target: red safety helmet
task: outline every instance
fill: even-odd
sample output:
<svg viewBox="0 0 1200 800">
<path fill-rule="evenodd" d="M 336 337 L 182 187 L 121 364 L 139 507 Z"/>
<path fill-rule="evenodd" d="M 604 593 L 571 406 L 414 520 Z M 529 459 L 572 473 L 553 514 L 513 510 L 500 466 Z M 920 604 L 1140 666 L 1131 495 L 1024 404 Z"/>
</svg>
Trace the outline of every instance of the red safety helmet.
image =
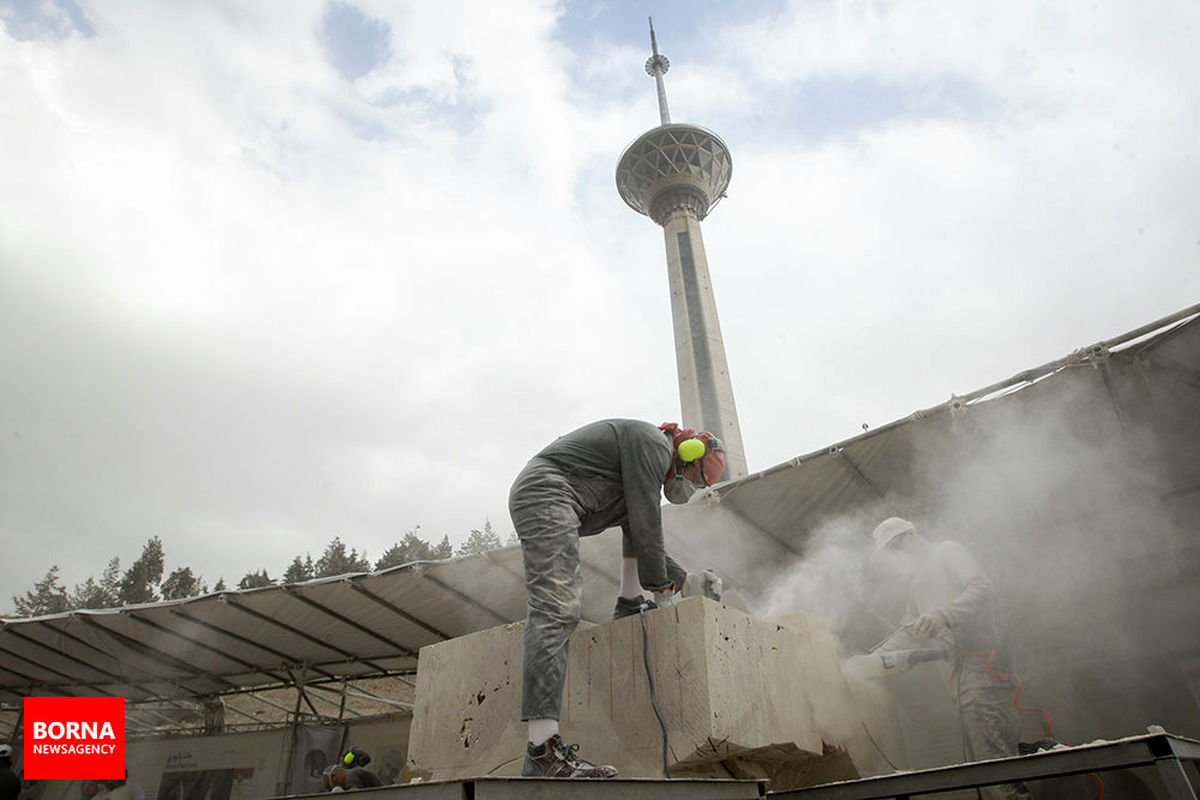
<svg viewBox="0 0 1200 800">
<path fill-rule="evenodd" d="M 677 423 L 665 422 L 658 427 L 671 435 L 673 440 L 673 458 L 683 458 L 684 462 L 700 461 L 702 477 L 706 486 L 711 486 L 719 480 L 725 469 L 725 454 L 723 442 L 716 436 L 708 431 L 695 432 L 692 428 L 681 428 Z M 683 444 L 690 441 L 697 441 L 703 445 L 703 449 Z M 674 474 L 674 463 L 665 478 L 670 481 Z M 684 445 L 682 455 L 679 449 Z M 693 451 L 699 454 L 694 456 Z"/>
</svg>

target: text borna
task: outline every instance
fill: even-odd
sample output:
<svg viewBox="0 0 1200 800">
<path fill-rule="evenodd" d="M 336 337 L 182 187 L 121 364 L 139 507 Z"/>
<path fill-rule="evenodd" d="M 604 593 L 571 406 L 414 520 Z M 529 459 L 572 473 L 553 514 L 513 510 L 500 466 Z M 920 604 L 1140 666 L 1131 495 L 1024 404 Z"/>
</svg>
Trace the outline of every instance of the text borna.
<svg viewBox="0 0 1200 800">
<path fill-rule="evenodd" d="M 42 721 L 34 721 L 32 739 L 45 739 L 60 740 L 64 739 L 83 740 L 112 739 L 116 738 L 111 722 L 77 721 L 69 721 L 65 722 L 57 721 L 48 722 Z"/>
</svg>

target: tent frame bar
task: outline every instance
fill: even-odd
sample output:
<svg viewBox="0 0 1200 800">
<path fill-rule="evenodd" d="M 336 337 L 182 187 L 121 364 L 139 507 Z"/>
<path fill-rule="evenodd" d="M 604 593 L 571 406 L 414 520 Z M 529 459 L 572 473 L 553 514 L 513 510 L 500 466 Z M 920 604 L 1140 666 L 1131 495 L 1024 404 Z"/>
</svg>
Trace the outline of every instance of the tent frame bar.
<svg viewBox="0 0 1200 800">
<path fill-rule="evenodd" d="M 952 396 L 951 400 L 926 409 L 919 410 L 907 416 L 828 446 L 747 476 L 735 482 L 708 490 L 718 501 L 722 494 L 738 487 L 799 465 L 814 458 L 837 452 L 854 443 L 865 440 L 918 419 L 951 410 L 957 410 L 965 405 L 1014 386 L 1032 383 L 1065 367 L 1089 362 L 1094 356 L 1106 356 L 1109 350 L 1123 346 L 1143 337 L 1179 323 L 1187 324 L 1200 313 L 1200 304 L 1196 304 L 1121 335 L 1078 350 L 1071 354 L 1031 369 L 1025 370 L 1011 377 L 961 396 Z"/>
</svg>

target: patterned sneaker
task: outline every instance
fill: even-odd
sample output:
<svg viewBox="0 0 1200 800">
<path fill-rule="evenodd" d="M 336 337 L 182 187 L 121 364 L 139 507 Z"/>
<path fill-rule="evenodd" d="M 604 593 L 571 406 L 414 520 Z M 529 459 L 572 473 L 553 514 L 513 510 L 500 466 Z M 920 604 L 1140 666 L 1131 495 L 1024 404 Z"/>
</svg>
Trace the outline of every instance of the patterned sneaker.
<svg viewBox="0 0 1200 800">
<path fill-rule="evenodd" d="M 639 613 L 643 608 L 648 611 L 658 608 L 654 601 L 643 596 L 639 596 L 635 598 L 630 598 L 618 597 L 613 613 L 612 619 L 616 620 Z"/>
<path fill-rule="evenodd" d="M 555 734 L 542 745 L 536 747 L 530 743 L 527 747 L 527 752 L 522 771 L 522 777 L 581 778 L 617 778 L 617 771 L 614 767 L 605 765 L 594 765 L 580 759 L 576 755 L 579 744 L 566 745 L 560 734 Z"/>
</svg>

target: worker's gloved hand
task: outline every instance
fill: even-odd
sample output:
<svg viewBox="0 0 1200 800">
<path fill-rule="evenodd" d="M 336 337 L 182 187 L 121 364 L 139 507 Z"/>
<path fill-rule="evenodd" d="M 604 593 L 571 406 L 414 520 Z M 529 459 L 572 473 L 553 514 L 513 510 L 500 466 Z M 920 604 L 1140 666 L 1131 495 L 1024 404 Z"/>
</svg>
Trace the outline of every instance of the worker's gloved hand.
<svg viewBox="0 0 1200 800">
<path fill-rule="evenodd" d="M 723 589 L 723 581 L 711 567 L 700 572 L 688 574 L 683 586 L 682 595 L 686 597 L 703 596 L 720 602 Z"/>
<path fill-rule="evenodd" d="M 948 630 L 948 623 L 945 615 L 939 609 L 918 618 L 912 625 L 912 633 L 919 638 L 928 639 L 936 638 Z"/>
<path fill-rule="evenodd" d="M 680 594 L 673 585 L 665 590 L 651 592 L 653 602 L 657 608 L 665 608 L 678 602 L 681 598 Z"/>
</svg>

